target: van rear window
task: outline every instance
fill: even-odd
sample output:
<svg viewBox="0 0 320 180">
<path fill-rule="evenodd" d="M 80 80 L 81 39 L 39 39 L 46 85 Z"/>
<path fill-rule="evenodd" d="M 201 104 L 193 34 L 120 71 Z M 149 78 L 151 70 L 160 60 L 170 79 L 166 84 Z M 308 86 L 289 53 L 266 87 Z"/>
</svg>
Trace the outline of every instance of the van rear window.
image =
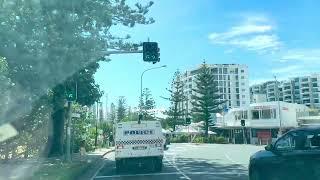
<svg viewBox="0 0 320 180">
<path fill-rule="evenodd" d="M 125 130 L 124 133 L 124 135 L 150 135 L 154 134 L 154 130 Z"/>
</svg>

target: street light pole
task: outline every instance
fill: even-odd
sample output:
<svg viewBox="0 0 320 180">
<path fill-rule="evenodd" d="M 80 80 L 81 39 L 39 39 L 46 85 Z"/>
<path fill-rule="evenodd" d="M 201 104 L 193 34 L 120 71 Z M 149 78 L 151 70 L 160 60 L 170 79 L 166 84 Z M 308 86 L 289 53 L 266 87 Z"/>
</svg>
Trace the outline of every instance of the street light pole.
<svg viewBox="0 0 320 180">
<path fill-rule="evenodd" d="M 142 100 L 143 90 L 143 76 L 145 72 L 156 69 L 168 67 L 166 65 L 162 65 L 164 66 L 155 67 L 144 70 L 141 75 L 140 80 L 140 104 L 141 102 L 140 107 L 140 114 L 139 118 L 138 123 L 142 122 L 141 121 L 141 118 L 140 117 L 142 117 L 142 104 L 143 98 Z"/>
<path fill-rule="evenodd" d="M 278 107 L 279 115 L 279 127 L 278 136 L 279 138 L 282 134 L 282 126 L 281 111 L 279 97 L 279 91 L 278 82 L 276 76 L 274 76 L 275 82 L 275 86 L 277 87 L 277 91 L 276 95 Z"/>
</svg>

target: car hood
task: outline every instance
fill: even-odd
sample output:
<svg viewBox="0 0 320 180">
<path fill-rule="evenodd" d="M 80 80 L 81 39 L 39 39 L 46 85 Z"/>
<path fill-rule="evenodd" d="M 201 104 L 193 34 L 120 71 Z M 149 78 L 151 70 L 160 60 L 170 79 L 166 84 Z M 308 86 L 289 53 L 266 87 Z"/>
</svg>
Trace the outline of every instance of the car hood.
<svg viewBox="0 0 320 180">
<path fill-rule="evenodd" d="M 250 160 L 263 158 L 268 157 L 272 157 L 276 155 L 270 151 L 262 150 L 260 151 L 259 151 L 254 154 L 250 157 Z"/>
</svg>

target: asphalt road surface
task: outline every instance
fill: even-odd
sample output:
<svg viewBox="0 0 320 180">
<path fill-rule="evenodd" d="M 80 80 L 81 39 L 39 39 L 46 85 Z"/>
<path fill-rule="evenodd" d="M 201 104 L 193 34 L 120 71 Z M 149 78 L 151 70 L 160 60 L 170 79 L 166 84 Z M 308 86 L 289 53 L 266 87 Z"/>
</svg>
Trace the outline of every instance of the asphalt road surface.
<svg viewBox="0 0 320 180">
<path fill-rule="evenodd" d="M 163 163 L 165 163 L 161 172 L 153 172 L 147 167 L 132 167 L 121 173 L 116 173 L 114 157 L 114 153 L 111 153 L 105 156 L 105 162 L 96 172 L 93 178 L 91 179 L 96 180 L 127 179 L 129 180 L 134 179 L 143 180 L 182 179 L 190 180 L 192 179 L 199 180 L 206 179 L 222 180 L 231 179 L 248 180 L 248 164 L 250 155 L 262 149 L 262 146 L 247 145 L 217 144 L 171 144 L 165 154 Z"/>
</svg>

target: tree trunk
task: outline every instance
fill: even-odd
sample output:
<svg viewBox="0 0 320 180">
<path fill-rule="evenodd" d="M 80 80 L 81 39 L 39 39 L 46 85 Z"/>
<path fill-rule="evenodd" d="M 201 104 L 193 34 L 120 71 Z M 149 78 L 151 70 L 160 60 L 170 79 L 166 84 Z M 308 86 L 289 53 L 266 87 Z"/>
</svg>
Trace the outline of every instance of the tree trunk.
<svg viewBox="0 0 320 180">
<path fill-rule="evenodd" d="M 65 115 L 65 111 L 63 107 L 60 107 L 59 109 L 54 112 L 53 113 L 51 117 L 52 125 L 50 129 L 49 128 L 48 145 L 48 157 L 62 156 L 63 154 L 63 139 L 64 129 Z"/>
</svg>

